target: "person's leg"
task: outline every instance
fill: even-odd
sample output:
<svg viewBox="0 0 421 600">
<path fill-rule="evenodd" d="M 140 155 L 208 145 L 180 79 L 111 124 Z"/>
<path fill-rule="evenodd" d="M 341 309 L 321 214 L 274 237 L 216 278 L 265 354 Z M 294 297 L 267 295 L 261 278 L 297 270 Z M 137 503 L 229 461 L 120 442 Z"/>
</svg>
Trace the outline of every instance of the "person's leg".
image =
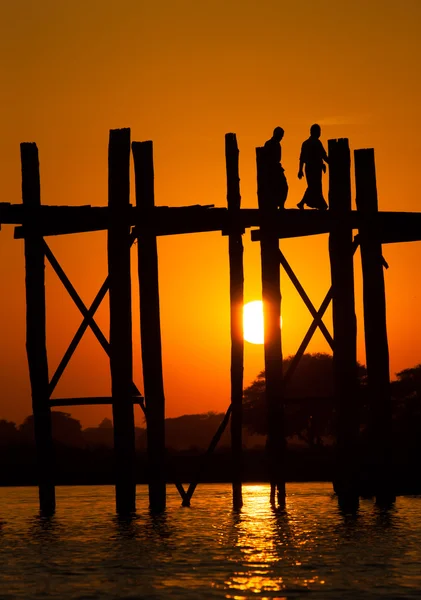
<svg viewBox="0 0 421 600">
<path fill-rule="evenodd" d="M 289 190 L 287 181 L 284 173 L 282 172 L 279 179 L 279 202 L 278 207 L 282 209 L 284 208 L 285 204 L 288 194 L 288 190 Z"/>
</svg>

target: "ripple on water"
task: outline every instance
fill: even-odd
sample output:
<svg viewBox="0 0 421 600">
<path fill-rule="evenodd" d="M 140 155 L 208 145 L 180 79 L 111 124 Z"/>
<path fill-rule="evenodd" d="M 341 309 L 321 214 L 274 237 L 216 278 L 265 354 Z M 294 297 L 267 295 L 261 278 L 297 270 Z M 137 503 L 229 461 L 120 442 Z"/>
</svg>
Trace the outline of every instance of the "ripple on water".
<svg viewBox="0 0 421 600">
<path fill-rule="evenodd" d="M 108 486 L 57 488 L 57 514 L 48 520 L 37 515 L 37 490 L 33 488 L 4 488 L 0 490 L 3 510 L 0 525 L 0 598 L 67 598 L 71 599 L 152 598 L 313 598 L 419 598 L 421 587 L 421 497 L 399 497 L 394 508 L 388 511 L 380 511 L 369 501 L 362 501 L 357 515 L 342 515 L 328 484 L 290 484 L 285 511 L 272 511 L 268 501 L 268 488 L 264 485 L 244 485 L 244 509 L 239 513 L 231 512 L 231 491 L 229 485 L 204 485 L 198 487 L 190 509 L 182 508 L 176 490 L 169 488 L 168 509 L 164 515 L 150 516 L 147 507 L 147 488 L 138 486 L 137 514 L 132 519 L 119 519 L 114 512 L 114 489 Z"/>
</svg>

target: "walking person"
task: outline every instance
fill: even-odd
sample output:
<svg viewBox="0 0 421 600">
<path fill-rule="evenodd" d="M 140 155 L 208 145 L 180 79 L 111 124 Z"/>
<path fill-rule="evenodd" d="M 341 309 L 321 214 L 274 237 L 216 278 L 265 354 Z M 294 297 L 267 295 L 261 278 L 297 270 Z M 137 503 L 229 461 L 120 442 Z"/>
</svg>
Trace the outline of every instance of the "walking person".
<svg viewBox="0 0 421 600">
<path fill-rule="evenodd" d="M 267 188 L 268 200 L 273 203 L 279 208 L 283 209 L 288 195 L 288 186 L 285 174 L 281 162 L 282 152 L 280 143 L 284 135 L 284 130 L 280 127 L 276 127 L 271 138 L 264 145 L 267 180 Z"/>
<path fill-rule="evenodd" d="M 321 129 L 318 124 L 313 124 L 310 129 L 310 137 L 302 143 L 300 156 L 298 178 L 302 180 L 303 174 L 303 167 L 305 167 L 305 172 L 307 183 L 307 188 L 302 200 L 297 205 L 299 209 L 304 209 L 304 205 L 321 210 L 326 210 L 328 206 L 323 196 L 322 185 L 322 173 L 326 172 L 326 163 L 328 163 L 328 157 L 321 141 L 320 142 Z"/>
</svg>

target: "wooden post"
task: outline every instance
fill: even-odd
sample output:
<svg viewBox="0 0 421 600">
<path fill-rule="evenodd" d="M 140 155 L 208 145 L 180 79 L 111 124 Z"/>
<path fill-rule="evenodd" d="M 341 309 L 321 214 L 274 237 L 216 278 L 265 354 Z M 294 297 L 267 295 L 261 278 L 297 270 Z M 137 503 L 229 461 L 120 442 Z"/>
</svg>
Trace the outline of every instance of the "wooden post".
<svg viewBox="0 0 421 600">
<path fill-rule="evenodd" d="M 154 232 L 143 229 L 138 238 L 138 272 L 139 280 L 141 345 L 146 412 L 149 478 L 149 495 L 150 509 L 156 512 L 163 511 L 166 506 L 165 451 L 165 402 L 162 365 L 159 293 L 157 244 Z M 132 147 L 134 160 L 136 191 L 136 205 L 139 211 L 139 219 L 146 223 L 152 217 L 154 206 L 154 185 L 153 146 L 151 141 L 145 142 L 133 142 Z"/>
<path fill-rule="evenodd" d="M 242 406 L 244 358 L 243 317 L 244 288 L 243 252 L 242 233 L 240 226 L 240 214 L 241 200 L 239 182 L 239 152 L 235 133 L 230 133 L 225 135 L 225 147 L 227 182 L 227 201 L 230 220 L 229 247 L 230 282 L 230 312 L 231 334 L 231 404 L 232 408 L 231 419 L 232 476 L 233 506 L 234 510 L 240 510 L 243 504 L 242 495 Z"/>
<path fill-rule="evenodd" d="M 259 209 L 261 218 L 261 241 L 262 294 L 264 313 L 264 346 L 267 417 L 267 447 L 269 466 L 269 476 L 271 488 L 271 502 L 275 503 L 275 492 L 280 506 L 285 505 L 285 453 L 286 449 L 284 427 L 283 384 L 283 366 L 280 321 L 281 311 L 279 240 L 276 227 L 278 220 L 278 210 L 274 204 L 270 202 L 271 195 L 268 186 L 269 179 L 267 175 L 264 148 L 257 148 L 256 153 Z"/>
<path fill-rule="evenodd" d="M 43 514 L 50 515 L 55 512 L 54 462 L 51 416 L 48 391 L 49 381 L 46 342 L 46 322 L 44 260 L 43 238 L 40 232 L 41 225 L 37 209 L 41 206 L 40 193 L 40 181 L 38 151 L 36 143 L 21 143 L 22 180 L 22 200 L 26 210 L 25 219 L 25 239 L 24 243 L 26 275 L 26 345 L 31 386 L 34 421 L 34 432 L 37 455 L 40 510 Z"/>
<path fill-rule="evenodd" d="M 337 470 L 334 485 L 340 503 L 344 506 L 354 509 L 358 506 L 359 497 L 358 488 L 358 475 L 356 449 L 358 431 L 357 390 L 356 327 L 353 260 L 354 248 L 351 230 L 346 222 L 351 210 L 350 153 L 348 139 L 328 140 L 329 172 L 329 209 L 335 216 L 335 225 L 329 236 L 329 246 L 332 287 L 332 303 L 334 342 L 333 363 L 334 391 L 337 417 L 336 422 L 337 444 Z"/>
<path fill-rule="evenodd" d="M 376 220 L 378 210 L 374 150 L 370 149 L 355 150 L 356 201 L 357 209 L 361 213 L 360 238 L 363 284 L 364 321 L 365 331 L 366 360 L 369 394 L 371 405 L 369 429 L 371 439 L 373 468 L 372 475 L 377 504 L 387 504 L 395 500 L 394 486 L 391 475 L 391 435 L 392 417 L 390 387 L 389 360 L 386 318 L 386 306 L 382 251 L 382 247 Z"/>
<path fill-rule="evenodd" d="M 129 212 L 130 204 L 130 129 L 110 130 L 108 162 L 109 160 L 109 199 L 108 258 L 110 314 L 110 359 L 114 431 L 116 498 L 117 513 L 126 514 L 135 511 L 136 503 L 134 413 L 132 397 L 132 317 L 131 313 L 130 240 Z"/>
</svg>

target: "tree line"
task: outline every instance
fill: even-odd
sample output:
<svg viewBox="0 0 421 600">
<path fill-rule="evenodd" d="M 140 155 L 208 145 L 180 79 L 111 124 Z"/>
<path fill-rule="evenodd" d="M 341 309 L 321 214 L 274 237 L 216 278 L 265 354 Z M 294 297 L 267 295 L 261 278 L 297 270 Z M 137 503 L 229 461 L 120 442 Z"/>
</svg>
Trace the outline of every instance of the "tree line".
<svg viewBox="0 0 421 600">
<path fill-rule="evenodd" d="M 285 415 L 286 435 L 290 444 L 302 444 L 310 448 L 333 444 L 335 434 L 335 409 L 333 395 L 333 356 L 323 353 L 316 353 L 303 356 L 285 391 Z M 398 372 L 391 386 L 394 437 L 403 445 L 410 443 L 419 444 L 421 440 L 421 364 Z M 167 448 L 177 451 L 199 451 L 207 447 L 224 416 L 220 413 L 209 412 L 205 414 L 193 414 L 165 420 Z M 104 418 L 97 427 L 82 428 L 81 422 L 65 411 L 52 410 L 53 437 L 56 443 L 77 448 L 113 447 L 113 425 L 110 419 Z M 243 402 L 244 446 L 250 448 L 264 446 L 266 432 L 265 387 L 265 375 L 263 370 L 244 391 Z M 19 427 L 13 422 L 2 419 L 0 423 L 0 446 L 34 445 L 34 420 L 30 414 Z M 370 405 L 365 367 L 358 363 L 358 393 L 355 399 L 360 415 L 360 430 L 363 437 L 367 425 Z M 140 451 L 146 448 L 146 427 L 135 427 L 136 447 Z M 230 445 L 229 427 L 220 441 L 220 446 Z M 284 360 L 284 368 L 286 373 L 292 360 L 291 355 Z"/>
<path fill-rule="evenodd" d="M 299 440 L 309 447 L 328 445 L 334 443 L 335 433 L 335 405 L 333 393 L 333 356 L 324 353 L 304 354 L 285 391 L 285 425 L 287 438 Z M 421 363 L 397 373 L 390 385 L 392 404 L 392 417 L 394 444 L 398 447 L 406 447 L 412 451 L 421 452 Z M 265 374 L 263 370 L 252 383 L 245 389 L 243 402 L 244 412 L 244 423 L 250 433 L 266 434 L 265 400 L 264 396 L 265 382 Z M 359 414 L 360 435 L 363 442 L 367 429 L 371 402 L 367 382 L 367 374 L 364 365 L 357 364 L 358 387 L 355 400 Z M 289 356 L 284 361 L 284 369 L 286 373 L 293 357 Z"/>
</svg>

